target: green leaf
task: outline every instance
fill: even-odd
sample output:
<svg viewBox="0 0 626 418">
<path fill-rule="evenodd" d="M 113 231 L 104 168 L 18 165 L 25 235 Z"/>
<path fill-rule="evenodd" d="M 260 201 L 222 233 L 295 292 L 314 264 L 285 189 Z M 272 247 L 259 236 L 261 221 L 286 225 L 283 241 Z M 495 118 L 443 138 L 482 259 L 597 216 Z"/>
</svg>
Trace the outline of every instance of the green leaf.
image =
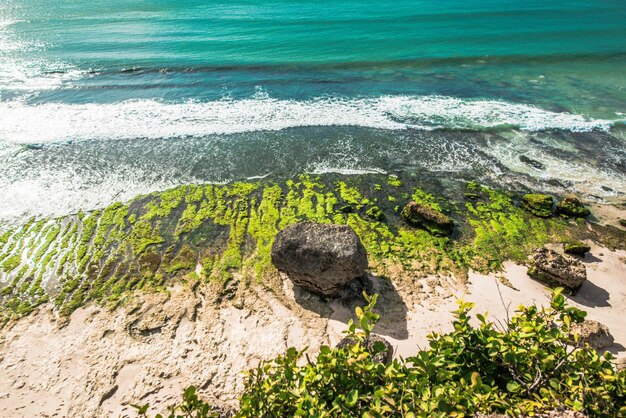
<svg viewBox="0 0 626 418">
<path fill-rule="evenodd" d="M 472 386 L 475 386 L 481 383 L 481 381 L 480 374 L 477 372 L 473 372 L 471 376 L 471 380 Z"/>
<path fill-rule="evenodd" d="M 357 404 L 359 393 L 358 395 L 358 390 L 355 389 L 351 391 L 346 395 L 346 401 L 348 405 L 349 406 L 353 406 Z"/>
<path fill-rule="evenodd" d="M 508 391 L 512 393 L 516 393 L 519 391 L 520 387 L 520 386 L 517 382 L 511 381 L 509 382 L 508 382 L 506 386 Z"/>
</svg>

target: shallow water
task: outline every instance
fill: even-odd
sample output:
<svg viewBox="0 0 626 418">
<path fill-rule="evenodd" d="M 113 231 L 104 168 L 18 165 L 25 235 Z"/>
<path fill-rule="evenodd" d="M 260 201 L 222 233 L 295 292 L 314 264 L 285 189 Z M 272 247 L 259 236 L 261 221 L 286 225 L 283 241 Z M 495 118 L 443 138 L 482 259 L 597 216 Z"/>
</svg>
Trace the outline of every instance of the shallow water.
<svg viewBox="0 0 626 418">
<path fill-rule="evenodd" d="M 597 199 L 622 199 L 626 189 L 626 149 L 624 135 L 626 108 L 626 10 L 619 1 L 436 2 L 399 0 L 391 4 L 369 1 L 232 1 L 228 2 L 115 0 L 106 2 L 79 1 L 5 0 L 0 5 L 0 158 L 0 220 L 34 215 L 56 215 L 103 206 L 113 201 L 183 183 L 294 175 L 300 172 L 393 172 L 401 175 L 448 178 L 449 183 L 474 178 L 516 190 L 531 187 L 558 193 L 575 190 Z M 540 169 L 519 160 L 522 155 L 540 162 Z"/>
</svg>

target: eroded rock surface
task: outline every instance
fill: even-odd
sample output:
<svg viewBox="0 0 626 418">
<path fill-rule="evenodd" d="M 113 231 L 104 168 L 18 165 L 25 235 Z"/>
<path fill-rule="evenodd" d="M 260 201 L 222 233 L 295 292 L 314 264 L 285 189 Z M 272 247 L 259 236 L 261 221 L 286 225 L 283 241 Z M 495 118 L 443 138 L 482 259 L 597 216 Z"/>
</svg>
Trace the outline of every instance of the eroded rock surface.
<svg viewBox="0 0 626 418">
<path fill-rule="evenodd" d="M 614 338 L 609 331 L 608 327 L 598 321 L 590 320 L 586 320 L 582 323 L 572 325 L 572 332 L 580 335 L 582 341 L 587 342 L 592 347 L 597 350 L 603 349 L 613 344 Z"/>
<path fill-rule="evenodd" d="M 351 281 L 363 275 L 368 265 L 367 253 L 358 236 L 348 225 L 334 225 L 304 222 L 290 226 L 279 232 L 273 244 L 271 254 L 272 262 L 278 270 L 285 272 L 289 278 L 295 284 L 310 291 L 329 297 L 335 296 L 345 286 Z"/>
<path fill-rule="evenodd" d="M 563 256 L 555 251 L 546 248 L 542 248 L 534 251 L 531 257 L 533 264 L 528 271 L 529 276 L 533 278 L 544 282 L 549 285 L 556 286 L 563 286 L 575 293 L 578 291 L 587 278 L 586 269 L 584 264 L 578 260 L 568 256 Z"/>
<path fill-rule="evenodd" d="M 214 303 L 209 287 L 196 291 L 181 286 L 170 291 L 139 295 L 129 305 L 111 312 L 103 308 L 93 306 L 77 310 L 60 328 L 53 311 L 47 310 L 19 321 L 11 329 L 5 328 L 0 334 L 2 381 L 0 385 L 0 410 L 5 416 L 24 417 L 135 417 L 137 412 L 129 405 L 150 403 L 152 415 L 179 401 L 183 387 L 193 384 L 212 405 L 224 409 L 233 408 L 241 391 L 243 380 L 242 372 L 258 365 L 261 360 L 273 358 L 291 346 L 311 346 L 313 356 L 319 344 L 328 344 L 325 318 L 299 307 L 296 303 L 278 299 L 271 293 L 260 290 L 246 294 L 244 306 L 239 309 Z"/>
</svg>

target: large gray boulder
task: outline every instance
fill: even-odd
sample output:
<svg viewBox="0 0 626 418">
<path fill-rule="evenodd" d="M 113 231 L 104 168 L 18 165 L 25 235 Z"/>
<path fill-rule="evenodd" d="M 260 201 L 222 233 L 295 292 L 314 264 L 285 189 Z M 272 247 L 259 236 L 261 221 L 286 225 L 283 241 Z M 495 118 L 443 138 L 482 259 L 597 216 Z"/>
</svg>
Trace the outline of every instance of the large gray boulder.
<svg viewBox="0 0 626 418">
<path fill-rule="evenodd" d="M 577 292 L 587 278 L 585 265 L 580 261 L 569 256 L 563 256 L 556 252 L 545 248 L 541 248 L 534 251 L 531 258 L 533 264 L 528 271 L 528 276 L 552 286 L 563 286 L 573 293 Z"/>
<path fill-rule="evenodd" d="M 285 272 L 294 284 L 316 293 L 329 297 L 336 296 L 339 291 L 352 280 L 364 275 L 368 265 L 367 253 L 358 236 L 349 226 L 321 224 L 309 222 L 303 222 L 288 227 L 278 233 L 271 250 L 271 256 L 272 262 L 278 270 Z"/>
</svg>

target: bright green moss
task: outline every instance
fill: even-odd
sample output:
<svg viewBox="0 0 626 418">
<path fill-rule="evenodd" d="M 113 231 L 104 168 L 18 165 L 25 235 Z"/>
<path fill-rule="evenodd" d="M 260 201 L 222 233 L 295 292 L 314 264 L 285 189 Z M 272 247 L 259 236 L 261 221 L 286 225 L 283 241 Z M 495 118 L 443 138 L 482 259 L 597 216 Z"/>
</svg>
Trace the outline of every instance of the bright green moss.
<svg viewBox="0 0 626 418">
<path fill-rule="evenodd" d="M 161 243 L 166 240 L 160 236 L 158 227 L 160 223 L 153 227 L 150 221 L 142 218 L 134 224 L 128 240 L 132 248 L 133 254 L 136 256 L 140 255 L 148 246 Z"/>
<path fill-rule="evenodd" d="M 464 193 L 464 197 L 471 200 L 476 200 L 480 198 L 481 196 L 481 187 L 479 183 L 474 181 L 470 181 L 472 182 L 467 183 L 466 188 L 467 191 Z"/>
<path fill-rule="evenodd" d="M 18 254 L 7 258 L 3 261 L 2 265 L 2 269 L 7 273 L 11 272 L 21 264 L 21 255 Z"/>
<path fill-rule="evenodd" d="M 173 274 L 183 272 L 188 272 L 196 268 L 196 253 L 188 246 L 183 246 L 178 253 L 169 266 L 165 268 L 166 273 Z"/>
<path fill-rule="evenodd" d="M 8 242 L 14 232 L 12 229 L 10 229 L 6 231 L 1 235 L 0 236 L 0 247 Z"/>
<path fill-rule="evenodd" d="M 92 238 L 97 225 L 97 221 L 100 214 L 100 211 L 94 211 L 88 216 L 82 218 L 81 230 L 80 239 L 77 252 L 76 259 L 79 264 L 79 270 L 81 270 L 80 265 L 86 261 L 87 252 L 89 248 L 88 246 Z"/>
<path fill-rule="evenodd" d="M 337 190 L 341 199 L 346 203 L 353 205 L 358 209 L 364 205 L 363 198 L 360 192 L 357 188 L 348 186 L 344 181 L 338 181 L 337 184 Z"/>
<path fill-rule="evenodd" d="M 278 232 L 278 223 L 280 219 L 280 213 L 279 208 L 284 196 L 281 186 L 275 185 L 264 187 L 260 205 L 252 204 L 248 232 L 252 238 L 256 240 L 256 253 L 252 255 L 248 264 L 254 271 L 257 277 L 261 277 L 267 271 L 271 270 L 271 247 Z"/>
<path fill-rule="evenodd" d="M 173 209 L 177 208 L 187 194 L 189 189 L 188 186 L 182 186 L 177 188 L 158 193 L 158 199 L 152 201 L 146 206 L 147 212 L 142 217 L 142 219 L 149 221 L 155 218 L 165 218 L 171 213 Z"/>
<path fill-rule="evenodd" d="M 40 261 L 42 256 L 49 250 L 52 243 L 57 238 L 59 234 L 61 229 L 60 225 L 55 223 L 48 228 L 45 234 L 44 243 L 40 247 L 34 257 L 36 263 Z"/>
<path fill-rule="evenodd" d="M 200 202 L 203 200 L 204 194 L 204 189 L 202 186 L 194 185 L 190 185 L 189 188 L 189 192 L 185 198 L 188 204 L 189 203 L 195 203 Z"/>
<path fill-rule="evenodd" d="M 387 180 L 387 184 L 394 187 L 399 187 L 403 186 L 403 182 L 396 176 L 390 175 Z"/>
<path fill-rule="evenodd" d="M 419 188 L 415 188 L 413 195 L 411 197 L 413 201 L 422 205 L 427 206 L 437 211 L 441 212 L 442 208 L 434 196 L 426 192 Z"/>
<path fill-rule="evenodd" d="M 373 206 L 367 210 L 366 215 L 372 219 L 376 221 L 381 222 L 384 220 L 384 215 L 382 211 L 379 207 L 375 206 Z"/>
<path fill-rule="evenodd" d="M 201 222 L 201 218 L 197 216 L 197 206 L 193 203 L 189 203 L 183 212 L 178 224 L 176 231 L 176 234 L 179 235 L 184 232 L 188 232 L 195 229 L 199 226 Z"/>
<path fill-rule="evenodd" d="M 471 245 L 464 249 L 470 266 L 480 271 L 487 271 L 501 268 L 502 263 L 508 259 L 523 262 L 534 248 L 540 247 L 558 236 L 560 228 L 558 220 L 541 220 L 536 218 L 528 217 L 523 210 L 515 206 L 510 196 L 505 193 L 482 187 L 481 192 L 488 196 L 485 202 L 466 203 L 468 214 L 467 222 L 473 227 L 474 235 Z"/>
<path fill-rule="evenodd" d="M 27 231 L 29 234 L 38 235 L 42 230 L 44 226 L 47 222 L 47 220 L 43 219 L 35 223 L 32 229 Z"/>
</svg>

